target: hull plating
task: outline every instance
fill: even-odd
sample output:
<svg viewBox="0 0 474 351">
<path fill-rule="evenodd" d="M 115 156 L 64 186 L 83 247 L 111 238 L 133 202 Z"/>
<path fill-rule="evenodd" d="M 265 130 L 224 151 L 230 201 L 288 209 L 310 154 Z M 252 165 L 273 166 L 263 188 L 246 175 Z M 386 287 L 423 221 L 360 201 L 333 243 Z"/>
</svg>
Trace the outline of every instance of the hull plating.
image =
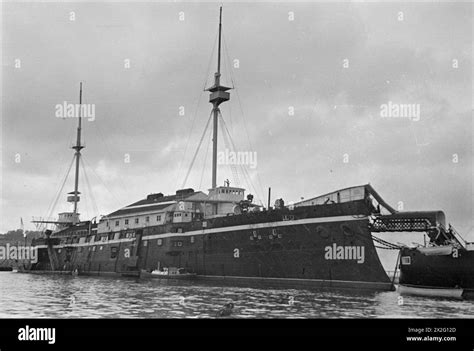
<svg viewBox="0 0 474 351">
<path fill-rule="evenodd" d="M 46 245 L 39 245 L 39 262 L 29 269 L 38 271 L 51 270 L 51 262 L 48 251 L 56 256 L 57 266 L 55 270 L 70 272 L 77 270 L 81 274 L 101 274 L 138 275 L 143 270 L 150 272 L 158 267 L 181 267 L 203 279 L 245 281 L 249 283 L 258 282 L 290 286 L 322 286 L 347 287 L 392 290 L 392 285 L 380 262 L 373 243 L 364 206 L 351 204 L 351 211 L 341 205 L 327 206 L 326 210 L 316 212 L 312 207 L 296 211 L 274 211 L 253 216 L 234 216 L 207 222 L 205 226 L 201 223 L 180 224 L 179 230 L 175 225 L 137 230 L 132 237 L 82 243 L 68 243 L 63 240 L 48 250 Z"/>
</svg>

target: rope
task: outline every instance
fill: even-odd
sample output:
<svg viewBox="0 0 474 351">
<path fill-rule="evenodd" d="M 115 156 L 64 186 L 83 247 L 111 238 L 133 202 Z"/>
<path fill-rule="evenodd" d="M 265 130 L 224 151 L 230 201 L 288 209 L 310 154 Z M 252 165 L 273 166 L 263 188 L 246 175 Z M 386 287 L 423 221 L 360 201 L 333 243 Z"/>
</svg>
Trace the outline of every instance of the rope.
<svg viewBox="0 0 474 351">
<path fill-rule="evenodd" d="M 70 141 L 76 129 L 75 125 L 74 127 L 70 128 L 69 133 L 67 139 L 68 143 Z M 61 181 L 61 174 L 63 173 L 58 173 L 56 182 L 55 183 L 55 187 L 57 190 Z M 66 153 L 61 153 L 62 157 L 60 159 L 59 164 L 65 164 L 62 162 L 64 162 L 66 157 Z M 50 203 L 47 209 L 46 214 L 49 214 L 49 212 L 53 204 L 54 198 L 53 198 Z M 51 209 L 54 210 L 54 209 L 55 208 Z"/>
<path fill-rule="evenodd" d="M 221 125 L 222 125 L 224 140 L 230 144 L 230 148 L 233 152 L 237 152 L 237 150 L 233 142 L 229 132 L 223 118 L 221 117 L 222 121 Z M 246 172 L 245 171 L 244 166 L 239 164 L 240 169 L 242 170 L 242 174 L 244 177 L 244 181 L 251 187 L 255 188 L 252 183 L 250 178 Z M 233 165 L 232 164 L 231 170 L 234 174 L 234 171 L 238 183 L 237 168 Z"/>
<path fill-rule="evenodd" d="M 379 247 L 385 249 L 400 250 L 401 248 L 401 246 L 391 243 L 377 237 L 372 234 L 372 236 L 373 240 L 380 244 L 384 246 L 385 247 Z"/>
<path fill-rule="evenodd" d="M 199 189 L 201 189 L 203 177 L 204 177 L 204 173 L 206 168 L 207 155 L 208 155 L 209 148 L 212 137 L 210 137 L 207 144 L 206 151 L 203 164 L 199 186 Z"/>
<path fill-rule="evenodd" d="M 226 55 L 225 57 L 226 57 L 228 61 L 230 66 L 231 66 L 230 63 L 231 61 L 229 55 L 229 51 L 228 51 L 224 35 L 224 33 L 222 33 L 222 40 L 224 44 L 224 51 Z M 229 70 L 230 74 L 231 81 L 232 85 L 232 89 L 236 88 L 235 87 L 234 81 L 233 78 L 232 70 Z M 226 62 L 225 59 L 224 62 Z"/>
<path fill-rule="evenodd" d="M 223 123 L 220 123 L 220 125 L 222 133 L 225 146 L 225 147 L 230 149 L 235 152 L 237 150 L 233 150 L 232 145 L 230 145 L 230 141 L 229 141 L 227 133 L 225 132 L 224 125 Z M 233 180 L 238 187 L 239 185 L 239 181 L 237 169 L 235 165 L 233 164 L 229 164 L 230 169 L 232 174 Z"/>
<path fill-rule="evenodd" d="M 210 68 L 214 54 L 218 39 L 218 33 L 216 33 L 212 51 L 209 60 L 207 70 L 205 78 L 205 82 L 203 87 L 203 91 L 207 90 L 206 89 L 206 86 L 208 82 L 210 74 L 209 75 L 210 69 Z"/>
<path fill-rule="evenodd" d="M 85 165 L 83 160 L 84 158 L 83 157 L 79 160 L 81 161 L 81 165 L 83 169 L 84 177 L 86 181 L 87 188 L 90 194 L 92 204 L 92 208 L 95 213 L 93 214 L 98 215 L 99 213 L 99 209 L 98 211 L 97 203 L 93 194 L 92 188 L 89 181 L 86 170 Z"/>
<path fill-rule="evenodd" d="M 244 112 L 238 89 L 236 86 L 235 81 L 235 77 L 233 76 L 233 72 L 234 71 L 230 70 L 230 74 L 232 85 L 232 89 L 234 89 L 236 94 L 238 103 L 241 111 L 244 128 L 251 151 L 252 150 L 254 150 L 250 137 L 248 130 Z M 256 172 L 258 184 L 263 195 L 264 193 L 265 195 L 265 191 L 263 191 L 263 187 L 261 182 L 260 175 L 258 172 Z M 223 39 L 225 50 L 228 58 L 228 50 L 227 48 L 225 39 L 223 33 Z M 255 192 L 257 196 L 258 196 L 258 192 Z"/>
<path fill-rule="evenodd" d="M 52 212 L 53 212 L 56 206 L 65 184 L 75 159 L 75 155 L 74 155 L 69 166 L 65 175 L 61 186 L 58 192 L 57 193 L 53 203 L 48 210 L 47 214 L 46 219 L 48 219 L 52 216 Z M 41 223 L 43 224 L 39 224 L 39 229 L 42 230 L 45 228 L 47 228 L 47 224 L 45 223 Z"/>
<path fill-rule="evenodd" d="M 398 270 L 399 261 L 401 256 L 401 251 L 399 251 L 399 252 L 396 263 L 393 276 L 391 284 L 392 284 L 393 287 L 395 279 L 396 278 L 396 274 Z"/>
<path fill-rule="evenodd" d="M 251 182 L 251 177 L 250 177 L 246 168 L 241 165 L 240 166 L 240 167 L 245 178 L 251 188 L 253 188 L 253 190 L 256 196 L 259 198 L 259 199 L 261 203 L 261 200 L 255 187 L 252 181 Z M 236 150 L 235 144 L 234 143 L 223 118 L 221 118 L 222 124 L 223 124 L 228 136 L 234 150 Z"/>
<path fill-rule="evenodd" d="M 119 202 L 119 201 L 115 196 L 110 190 L 101 178 L 94 170 L 90 165 L 86 159 L 84 161 L 89 168 L 92 172 L 94 174 L 104 187 L 115 200 L 118 204 Z"/>
<path fill-rule="evenodd" d="M 178 173 L 180 173 L 181 166 L 183 165 L 184 161 L 189 145 L 192 133 L 194 129 L 195 124 L 198 110 L 202 99 L 202 95 L 206 88 L 210 74 L 210 69 L 217 42 L 218 37 L 216 33 L 216 35 L 212 51 L 209 60 L 206 74 L 202 91 L 200 93 L 195 110 L 186 143 L 182 158 L 178 166 Z M 176 189 L 178 186 L 178 182 L 180 177 L 178 175 L 176 183 Z M 183 184 L 182 188 L 185 186 Z M 187 175 L 186 178 L 187 180 Z"/>
<path fill-rule="evenodd" d="M 96 121 L 95 128 L 91 129 L 98 132 L 99 138 L 98 138 L 105 146 L 106 155 L 110 161 L 113 159 L 111 149 L 107 140 L 107 139 L 102 131 L 100 127 L 100 122 Z M 125 187 L 124 179 L 121 172 L 118 172 L 118 175 L 117 179 L 122 189 L 127 189 L 126 185 Z M 119 130 L 122 134 L 123 133 L 127 134 L 119 127 L 119 123 L 109 123 L 108 127 L 111 125 L 118 128 L 115 130 Z"/>
<path fill-rule="evenodd" d="M 201 146 L 203 140 L 206 133 L 211 120 L 212 114 L 213 112 L 211 111 L 209 118 L 207 122 L 203 133 L 200 140 L 197 148 L 195 152 L 190 165 L 187 172 L 186 176 L 184 180 L 181 188 L 185 188 L 184 187 L 187 181 L 189 175 L 191 171 L 195 161 L 197 155 Z"/>
<path fill-rule="evenodd" d="M 85 194 L 84 190 L 82 193 L 83 195 L 81 199 L 83 202 L 85 206 L 83 206 L 83 218 L 90 218 L 89 209 L 90 209 L 89 202 L 89 197 L 85 195 Z M 85 180 L 85 173 L 82 167 L 80 167 L 80 176 L 84 178 Z M 77 209 L 79 212 L 79 203 Z M 82 160 L 82 157 L 81 158 Z"/>
<path fill-rule="evenodd" d="M 232 65 L 227 48 L 227 47 L 225 42 L 223 38 L 224 45 L 223 52 L 225 53 L 224 58 L 224 68 L 226 72 L 229 72 L 229 76 L 231 80 L 232 86 L 231 90 L 232 89 L 234 89 L 234 83 L 232 71 Z M 232 110 L 232 104 L 226 104 L 228 105 L 224 105 L 228 108 L 228 121 L 230 126 L 230 130 L 233 131 L 233 127 Z"/>
</svg>

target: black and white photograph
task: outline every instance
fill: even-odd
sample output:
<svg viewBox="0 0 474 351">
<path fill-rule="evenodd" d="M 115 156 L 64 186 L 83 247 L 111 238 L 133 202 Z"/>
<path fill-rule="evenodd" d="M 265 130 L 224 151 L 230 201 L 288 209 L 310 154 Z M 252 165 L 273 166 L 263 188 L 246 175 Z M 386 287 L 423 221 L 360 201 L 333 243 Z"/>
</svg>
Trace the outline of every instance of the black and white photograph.
<svg viewBox="0 0 474 351">
<path fill-rule="evenodd" d="M 107 320 L 143 320 L 151 325 L 173 320 L 201 320 L 185 324 L 192 328 L 206 319 L 222 323 L 279 320 L 374 322 L 413 323 L 397 329 L 391 342 L 415 349 L 434 346 L 455 350 L 463 335 L 450 320 L 472 321 L 474 317 L 473 62 L 473 3 L 469 1 L 167 1 L 1 1 L 2 29 L 0 196 L 0 320 L 13 331 L 0 336 L 0 351 L 10 341 L 19 349 L 72 342 L 60 330 L 64 319 L 105 324 Z M 474 349 L 472 337 L 466 348 Z M 445 321 L 438 326 L 426 322 Z"/>
</svg>

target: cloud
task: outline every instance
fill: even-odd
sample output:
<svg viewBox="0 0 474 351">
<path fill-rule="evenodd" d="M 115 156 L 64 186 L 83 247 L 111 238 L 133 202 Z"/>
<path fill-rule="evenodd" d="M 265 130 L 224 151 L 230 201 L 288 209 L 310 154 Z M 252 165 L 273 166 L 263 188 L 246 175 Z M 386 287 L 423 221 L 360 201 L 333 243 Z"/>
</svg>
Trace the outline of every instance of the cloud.
<svg viewBox="0 0 474 351">
<path fill-rule="evenodd" d="M 339 188 L 369 182 L 392 204 L 403 200 L 410 209 L 443 208 L 463 234 L 472 230 L 472 58 L 470 4 L 326 4 L 257 4 L 226 4 L 224 11 L 223 83 L 238 88 L 230 91 L 232 99 L 220 107 L 237 149 L 258 153 L 257 171 L 249 170 L 253 186 L 246 184 L 266 204 L 266 187 L 271 186 L 275 196 L 290 201 L 313 196 Z M 72 156 L 71 145 L 75 137 L 77 120 L 54 117 L 54 106 L 65 101 L 77 103 L 79 82 L 84 81 L 84 102 L 96 104 L 96 121 L 83 123 L 84 153 L 92 192 L 82 181 L 84 208 L 88 190 L 93 193 L 101 213 L 106 213 L 144 197 L 151 192 L 173 193 L 181 185 L 209 115 L 208 92 L 201 91 L 211 83 L 215 67 L 215 49 L 217 8 L 215 4 L 128 3 L 44 4 L 4 4 L 9 14 L 4 23 L 4 56 L 7 65 L 3 75 L 2 135 L 3 207 L 2 231 L 15 227 L 20 215 L 26 218 L 40 214 L 54 196 Z M 420 104 L 420 122 L 380 118 L 380 105 L 388 102 Z M 207 189 L 210 182 L 210 149 L 205 162 L 204 157 L 210 137 L 208 132 L 187 185 Z M 222 167 L 218 174 L 219 183 L 232 176 L 232 170 Z M 21 58 L 21 70 L 13 67 L 15 58 Z M 68 209 L 63 193 L 60 198 L 61 208 Z M 76 21 L 69 21 L 70 11 L 75 11 Z M 184 11 L 185 21 L 179 21 L 179 11 Z M 294 22 L 287 19 L 291 10 L 295 16 Z M 453 154 L 459 155 L 459 162 L 453 163 Z M 226 146 L 220 135 L 219 149 Z M 342 162 L 345 154 L 349 155 L 349 163 Z M 14 162 L 16 155 L 21 155 L 21 163 Z M 397 20 L 401 10 L 405 20 Z"/>
</svg>

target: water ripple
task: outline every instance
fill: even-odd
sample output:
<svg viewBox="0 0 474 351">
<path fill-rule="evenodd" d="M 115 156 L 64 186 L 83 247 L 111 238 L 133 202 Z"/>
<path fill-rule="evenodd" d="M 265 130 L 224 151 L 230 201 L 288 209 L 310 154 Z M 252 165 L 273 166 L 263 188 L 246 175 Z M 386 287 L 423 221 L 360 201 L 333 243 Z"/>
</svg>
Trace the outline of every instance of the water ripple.
<svg viewBox="0 0 474 351">
<path fill-rule="evenodd" d="M 83 277 L 22 274 L 10 272 L 0 272 L 0 318 L 215 318 L 216 312 L 229 302 L 233 302 L 235 308 L 229 318 L 470 318 L 474 317 L 474 304 L 469 301 L 462 301 L 403 296 L 403 305 L 399 305 L 398 292 L 364 292 L 349 290 L 309 290 L 252 288 L 179 281 L 123 279 L 99 277 Z"/>
</svg>

